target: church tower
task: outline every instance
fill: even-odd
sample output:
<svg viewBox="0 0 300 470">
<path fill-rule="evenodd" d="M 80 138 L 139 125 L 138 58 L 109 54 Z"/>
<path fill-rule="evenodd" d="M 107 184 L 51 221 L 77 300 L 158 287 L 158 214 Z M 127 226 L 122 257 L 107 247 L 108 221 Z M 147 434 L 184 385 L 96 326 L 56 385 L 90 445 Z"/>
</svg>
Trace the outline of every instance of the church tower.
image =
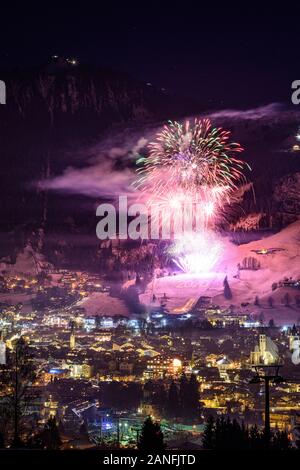
<svg viewBox="0 0 300 470">
<path fill-rule="evenodd" d="M 70 350 L 75 349 L 76 345 L 76 339 L 74 331 L 74 329 L 72 326 L 70 337 Z"/>
<path fill-rule="evenodd" d="M 6 363 L 6 344 L 3 338 L 3 332 L 1 332 L 0 345 L 0 365 L 5 365 Z"/>
</svg>

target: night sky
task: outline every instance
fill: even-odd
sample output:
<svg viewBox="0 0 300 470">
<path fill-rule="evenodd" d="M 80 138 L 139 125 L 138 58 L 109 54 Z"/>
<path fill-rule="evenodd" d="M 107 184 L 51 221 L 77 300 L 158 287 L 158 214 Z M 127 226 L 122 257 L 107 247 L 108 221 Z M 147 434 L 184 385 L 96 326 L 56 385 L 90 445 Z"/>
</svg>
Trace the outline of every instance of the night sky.
<svg viewBox="0 0 300 470">
<path fill-rule="evenodd" d="M 258 8 L 253 4 L 225 10 L 216 6 L 211 9 L 196 7 L 197 3 L 173 3 L 172 7 L 161 9 L 144 3 L 137 7 L 114 3 L 110 10 L 73 3 L 71 7 L 49 7 L 31 8 L 27 2 L 24 8 L 1 7 L 0 53 L 0 67 L 15 65 L 25 67 L 45 63 L 51 55 L 56 54 L 66 57 L 76 57 L 80 62 L 125 72 L 133 77 L 182 96 L 188 96 L 198 100 L 204 97 L 216 108 L 253 106 L 280 101 L 289 104 L 291 92 L 290 87 L 292 81 L 299 78 L 299 51 L 300 45 L 299 10 L 294 7 L 276 10 L 276 6 Z"/>
</svg>

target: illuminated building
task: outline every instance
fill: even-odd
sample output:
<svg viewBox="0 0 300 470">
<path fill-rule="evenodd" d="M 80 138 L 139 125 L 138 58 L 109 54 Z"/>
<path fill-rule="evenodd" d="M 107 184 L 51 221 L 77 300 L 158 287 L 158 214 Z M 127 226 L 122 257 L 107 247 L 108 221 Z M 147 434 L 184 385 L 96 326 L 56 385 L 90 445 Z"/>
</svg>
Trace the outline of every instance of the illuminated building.
<svg viewBox="0 0 300 470">
<path fill-rule="evenodd" d="M 264 335 L 259 335 L 259 346 L 255 346 L 255 351 L 251 352 L 250 359 L 251 364 L 256 365 L 262 364 L 265 365 L 276 364 L 279 360 L 278 349 L 275 343 L 268 336 Z"/>
<path fill-rule="evenodd" d="M 84 320 L 84 326 L 87 331 L 91 331 L 92 329 L 96 328 L 96 322 L 95 317 L 86 317 Z"/>
<path fill-rule="evenodd" d="M 105 328 L 109 329 L 114 327 L 114 323 L 112 318 L 110 317 L 102 317 L 100 323 L 100 328 Z"/>
<path fill-rule="evenodd" d="M 144 377 L 148 379 L 155 378 L 163 378 L 167 376 L 173 376 L 177 374 L 182 371 L 182 361 L 176 358 L 173 359 L 160 356 L 149 360 L 147 364 L 147 368 L 144 372 Z"/>
<path fill-rule="evenodd" d="M 0 365 L 5 365 L 6 363 L 6 345 L 3 339 L 3 333 L 1 334 L 0 347 Z"/>
<path fill-rule="evenodd" d="M 222 357 L 224 358 L 218 359 L 216 363 L 219 371 L 220 377 L 226 381 L 229 381 L 229 378 L 227 370 L 230 368 L 231 364 L 227 357 Z"/>
<path fill-rule="evenodd" d="M 181 371 L 182 367 L 182 361 L 180 359 L 174 358 L 172 362 L 172 366 L 174 375 L 176 375 Z"/>
<path fill-rule="evenodd" d="M 42 373 L 41 374 L 41 378 L 45 384 L 46 384 L 52 381 L 56 378 L 64 378 L 68 377 L 69 373 L 70 372 L 66 369 L 64 369 L 57 367 L 52 367 L 47 370 L 46 370 Z"/>
<path fill-rule="evenodd" d="M 99 342 L 107 342 L 111 341 L 112 337 L 112 335 L 110 331 L 108 330 L 109 331 L 104 331 L 98 332 L 96 337 L 95 338 L 96 341 Z"/>
<path fill-rule="evenodd" d="M 72 331 L 70 335 L 70 349 L 75 349 L 76 345 L 76 338 L 74 332 Z"/>
<path fill-rule="evenodd" d="M 298 365 L 300 362 L 300 336 L 298 335 L 293 334 L 289 336 L 289 348 L 292 354 L 292 360 L 293 364 Z"/>
<path fill-rule="evenodd" d="M 59 315 L 49 315 L 44 319 L 44 323 L 49 326 L 52 327 L 66 328 L 68 326 L 69 322 L 69 318 L 67 317 L 63 317 Z"/>
<path fill-rule="evenodd" d="M 91 378 L 92 374 L 92 368 L 89 364 L 83 363 L 84 364 L 79 364 L 73 363 L 75 364 L 69 364 L 68 367 L 70 371 L 70 376 L 73 378 L 87 378 L 85 379 Z"/>
<path fill-rule="evenodd" d="M 50 394 L 48 399 L 45 401 L 44 406 L 44 414 L 46 419 L 50 417 L 50 416 L 52 417 L 56 416 L 58 407 L 58 403 L 55 399 L 54 401 L 53 398 L 51 394 Z"/>
<path fill-rule="evenodd" d="M 289 336 L 289 348 L 292 353 L 294 349 L 299 349 L 300 341 L 300 337 L 296 332 L 294 333 L 292 332 Z"/>
</svg>

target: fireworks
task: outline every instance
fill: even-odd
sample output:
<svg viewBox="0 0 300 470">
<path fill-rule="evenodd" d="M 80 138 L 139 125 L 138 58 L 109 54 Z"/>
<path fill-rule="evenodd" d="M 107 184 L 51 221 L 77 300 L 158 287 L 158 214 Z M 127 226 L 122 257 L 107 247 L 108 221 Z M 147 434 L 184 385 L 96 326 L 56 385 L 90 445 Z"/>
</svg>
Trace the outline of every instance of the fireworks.
<svg viewBox="0 0 300 470">
<path fill-rule="evenodd" d="M 150 153 L 148 157 L 139 159 L 138 163 L 143 165 L 138 171 L 139 176 L 137 185 L 157 198 L 163 196 L 168 191 L 177 192 L 179 189 L 192 196 L 196 203 L 199 199 L 199 193 L 200 187 L 204 193 L 219 189 L 224 192 L 224 187 L 229 191 L 235 189 L 243 178 L 243 170 L 247 164 L 233 156 L 244 149 L 237 143 L 229 141 L 230 132 L 219 128 L 213 128 L 209 119 L 199 120 L 195 119 L 193 126 L 188 120 L 183 124 L 176 122 L 169 122 L 157 136 L 156 140 L 149 144 Z"/>
<path fill-rule="evenodd" d="M 221 252 L 221 246 L 211 230 L 215 226 L 215 222 L 220 211 L 229 200 L 232 194 L 244 180 L 244 170 L 249 166 L 236 156 L 244 149 L 238 144 L 229 140 L 230 132 L 218 127 L 212 127 L 210 120 L 206 119 L 200 120 L 196 119 L 192 124 L 188 121 L 182 124 L 178 122 L 169 122 L 157 136 L 155 140 L 149 144 L 149 156 L 138 160 L 139 167 L 137 171 L 138 175 L 136 185 L 146 196 L 147 202 L 151 209 L 151 216 L 154 220 L 161 219 L 161 224 L 170 223 L 170 219 L 180 213 L 183 221 L 177 224 L 177 229 L 180 225 L 180 235 L 176 237 L 175 228 L 172 234 L 176 240 L 170 247 L 169 252 L 178 266 L 185 271 L 194 272 L 206 271 L 212 268 Z M 181 233 L 187 216 L 191 221 L 186 232 Z"/>
<path fill-rule="evenodd" d="M 214 268 L 221 255 L 223 247 L 221 242 L 213 231 L 202 231 L 197 233 L 186 233 L 168 248 L 168 253 L 169 255 L 175 263 L 182 271 L 196 274 L 209 272 Z"/>
</svg>

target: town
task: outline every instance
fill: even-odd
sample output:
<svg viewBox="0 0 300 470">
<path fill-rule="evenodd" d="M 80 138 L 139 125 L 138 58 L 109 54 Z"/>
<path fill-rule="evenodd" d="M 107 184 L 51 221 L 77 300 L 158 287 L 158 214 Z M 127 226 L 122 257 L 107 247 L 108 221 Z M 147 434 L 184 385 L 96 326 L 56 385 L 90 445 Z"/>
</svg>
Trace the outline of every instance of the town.
<svg viewBox="0 0 300 470">
<path fill-rule="evenodd" d="M 23 442 L 33 441 L 51 419 L 55 418 L 63 449 L 118 445 L 124 447 L 136 447 L 144 421 L 149 416 L 160 424 L 168 448 L 178 448 L 185 443 L 192 448 L 202 448 L 202 439 L 206 423 L 212 416 L 216 419 L 224 414 L 249 426 L 264 427 L 264 391 L 261 383 L 251 385 L 255 365 L 282 362 L 281 373 L 283 381 L 272 385 L 270 404 L 270 429 L 287 431 L 292 442 L 296 445 L 299 430 L 300 368 L 292 362 L 292 354 L 299 342 L 299 326 L 278 327 L 272 322 L 265 324 L 263 318 L 258 319 L 210 304 L 208 299 L 202 297 L 190 312 L 176 315 L 168 313 L 164 306 L 154 307 L 150 312 L 127 315 L 116 309 L 113 314 L 87 314 L 82 302 L 87 295 L 110 296 L 110 285 L 102 276 L 56 269 L 51 275 L 16 275 L 1 279 L 1 293 L 10 301 L 1 302 L 0 328 L 1 332 L 0 355 L 1 403 L 8 403 L 13 385 L 8 378 L 10 369 L 14 370 L 15 352 L 20 341 L 34 373 L 32 380 L 27 379 L 22 400 L 26 405 L 18 416 L 18 436 Z M 14 433 L 7 417 L 5 445 L 9 445 Z M 24 297 L 31 297 L 30 308 L 24 301 Z"/>
</svg>

